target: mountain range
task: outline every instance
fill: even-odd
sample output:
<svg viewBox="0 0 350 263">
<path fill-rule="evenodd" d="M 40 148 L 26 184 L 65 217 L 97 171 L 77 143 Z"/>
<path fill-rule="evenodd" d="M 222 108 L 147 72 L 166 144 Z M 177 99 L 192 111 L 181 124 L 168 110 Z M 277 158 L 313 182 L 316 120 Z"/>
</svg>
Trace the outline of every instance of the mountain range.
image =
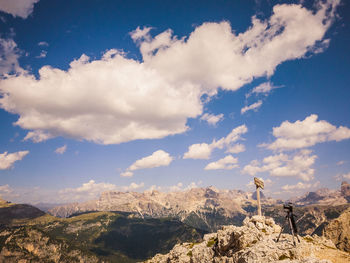
<svg viewBox="0 0 350 263">
<path fill-rule="evenodd" d="M 149 259 L 158 253 L 162 253 L 155 262 L 163 262 L 163 258 L 179 256 L 186 261 L 195 262 L 191 255 L 207 252 L 216 260 L 227 257 L 228 253 L 233 254 L 226 260 L 231 260 L 236 250 L 218 251 L 211 255 L 208 243 L 213 250 L 218 239 L 211 239 L 204 235 L 210 232 L 222 233 L 225 238 L 234 238 L 230 231 L 234 228 L 251 226 L 248 222 L 256 212 L 256 193 L 248 193 L 237 190 L 219 190 L 213 187 L 195 188 L 191 190 L 165 193 L 157 191 L 150 191 L 142 193 L 109 191 L 102 194 L 99 199 L 83 203 L 76 203 L 56 207 L 50 210 L 51 215 L 27 204 L 14 204 L 0 199 L 0 262 L 45 262 L 111 262 L 130 263 Z M 303 236 L 303 245 L 310 242 L 319 249 L 327 249 L 337 257 L 342 254 L 337 249 L 350 252 L 350 206 L 348 202 L 350 194 L 350 185 L 344 181 L 339 190 L 320 190 L 308 193 L 291 201 L 295 204 L 294 211 L 298 233 Z M 262 194 L 263 212 L 267 219 L 271 218 L 280 226 L 284 226 L 286 213 L 282 201 L 266 197 Z M 260 246 L 266 246 L 264 242 L 257 241 L 258 248 L 252 243 L 246 253 L 262 253 Z M 277 259 L 293 259 L 290 255 L 278 255 Z M 329 243 L 334 245 L 333 251 L 329 249 Z M 288 226 L 284 231 L 284 235 L 289 233 Z M 275 235 L 277 227 L 273 227 Z M 289 253 L 299 253 L 297 250 Z M 331 240 L 327 243 L 324 238 Z M 272 244 L 271 239 L 266 240 Z"/>
<path fill-rule="evenodd" d="M 89 211 L 119 211 L 132 213 L 141 218 L 157 218 L 170 217 L 175 218 L 191 226 L 208 231 L 216 231 L 223 225 L 233 224 L 236 225 L 241 225 L 244 218 L 256 213 L 256 192 L 246 192 L 239 190 L 220 190 L 213 187 L 195 188 L 189 190 L 172 192 L 146 191 L 142 193 L 134 192 L 127 192 L 109 191 L 102 193 L 99 199 L 81 203 L 73 203 L 55 207 L 47 211 L 52 215 L 60 217 L 68 217 L 74 214 Z M 326 206 L 342 206 L 346 207 L 350 198 L 350 184 L 343 182 L 339 190 L 320 189 L 314 192 L 308 192 L 303 196 L 288 200 L 290 202 L 299 207 L 315 205 Z M 267 198 L 262 194 L 262 202 L 263 210 L 270 214 L 270 211 L 278 211 L 282 204 L 282 200 Z"/>
</svg>

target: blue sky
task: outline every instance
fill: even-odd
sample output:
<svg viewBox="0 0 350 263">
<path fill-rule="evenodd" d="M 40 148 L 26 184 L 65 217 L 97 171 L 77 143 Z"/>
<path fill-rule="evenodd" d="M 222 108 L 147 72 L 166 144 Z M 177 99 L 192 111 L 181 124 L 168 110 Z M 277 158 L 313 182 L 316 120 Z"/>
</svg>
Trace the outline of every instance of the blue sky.
<svg viewBox="0 0 350 263">
<path fill-rule="evenodd" d="M 349 4 L 343 1 L 90 1 L 29 0 L 24 4 L 20 1 L 0 1 L 0 76 L 0 129 L 0 195 L 9 200 L 19 202 L 63 202 L 92 199 L 105 190 L 138 191 L 153 189 L 164 191 L 213 186 L 222 189 L 240 189 L 250 191 L 254 175 L 265 180 L 267 194 L 274 197 L 285 198 L 323 187 L 338 188 L 342 180 L 350 180 L 350 100 L 349 83 L 350 53 Z"/>
</svg>

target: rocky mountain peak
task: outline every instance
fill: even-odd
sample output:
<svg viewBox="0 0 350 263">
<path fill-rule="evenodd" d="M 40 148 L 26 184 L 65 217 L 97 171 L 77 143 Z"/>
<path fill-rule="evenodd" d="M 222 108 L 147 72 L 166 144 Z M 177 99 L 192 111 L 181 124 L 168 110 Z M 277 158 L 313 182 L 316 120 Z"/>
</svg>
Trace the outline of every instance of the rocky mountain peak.
<svg viewBox="0 0 350 263">
<path fill-rule="evenodd" d="M 207 198 L 217 198 L 219 193 L 218 192 L 216 188 L 213 187 L 209 187 L 205 189 L 205 192 L 204 197 Z"/>
</svg>

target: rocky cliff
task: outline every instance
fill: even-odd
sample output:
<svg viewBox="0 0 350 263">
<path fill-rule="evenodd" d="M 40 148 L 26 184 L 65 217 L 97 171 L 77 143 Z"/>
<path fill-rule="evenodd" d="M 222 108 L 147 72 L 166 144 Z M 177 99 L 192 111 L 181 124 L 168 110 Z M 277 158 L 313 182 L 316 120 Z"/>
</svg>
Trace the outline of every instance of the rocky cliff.
<svg viewBox="0 0 350 263">
<path fill-rule="evenodd" d="M 275 242 L 280 231 L 280 227 L 274 223 L 274 219 L 256 216 L 244 220 L 242 227 L 233 226 L 231 225 L 222 227 L 217 233 L 208 234 L 204 236 L 204 241 L 200 243 L 184 243 L 176 245 L 169 253 L 164 255 L 158 254 L 145 263 L 200 263 L 204 262 L 223 263 L 244 263 L 291 262 L 296 263 L 300 262 L 309 263 L 332 263 L 350 262 L 350 258 L 349 254 L 336 249 L 332 241 L 328 240 L 323 237 L 313 236 L 300 237 L 300 243 L 293 247 L 292 236 L 288 234 L 282 234 L 281 240 L 277 243 Z"/>
<path fill-rule="evenodd" d="M 350 208 L 345 211 L 337 218 L 332 220 L 328 223 L 327 223 L 322 232 L 323 235 L 328 238 L 332 240 L 337 247 L 337 248 L 350 252 Z"/>
</svg>

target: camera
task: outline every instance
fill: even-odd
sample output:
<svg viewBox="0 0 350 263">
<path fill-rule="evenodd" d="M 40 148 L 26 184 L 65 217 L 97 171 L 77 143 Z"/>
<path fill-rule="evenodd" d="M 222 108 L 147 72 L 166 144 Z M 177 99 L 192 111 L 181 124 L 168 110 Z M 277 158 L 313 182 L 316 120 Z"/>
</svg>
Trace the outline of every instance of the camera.
<svg viewBox="0 0 350 263">
<path fill-rule="evenodd" d="M 289 204 L 284 204 L 283 207 L 284 209 L 290 211 L 288 212 L 293 212 L 293 208 L 292 203 L 287 203 Z"/>
</svg>

